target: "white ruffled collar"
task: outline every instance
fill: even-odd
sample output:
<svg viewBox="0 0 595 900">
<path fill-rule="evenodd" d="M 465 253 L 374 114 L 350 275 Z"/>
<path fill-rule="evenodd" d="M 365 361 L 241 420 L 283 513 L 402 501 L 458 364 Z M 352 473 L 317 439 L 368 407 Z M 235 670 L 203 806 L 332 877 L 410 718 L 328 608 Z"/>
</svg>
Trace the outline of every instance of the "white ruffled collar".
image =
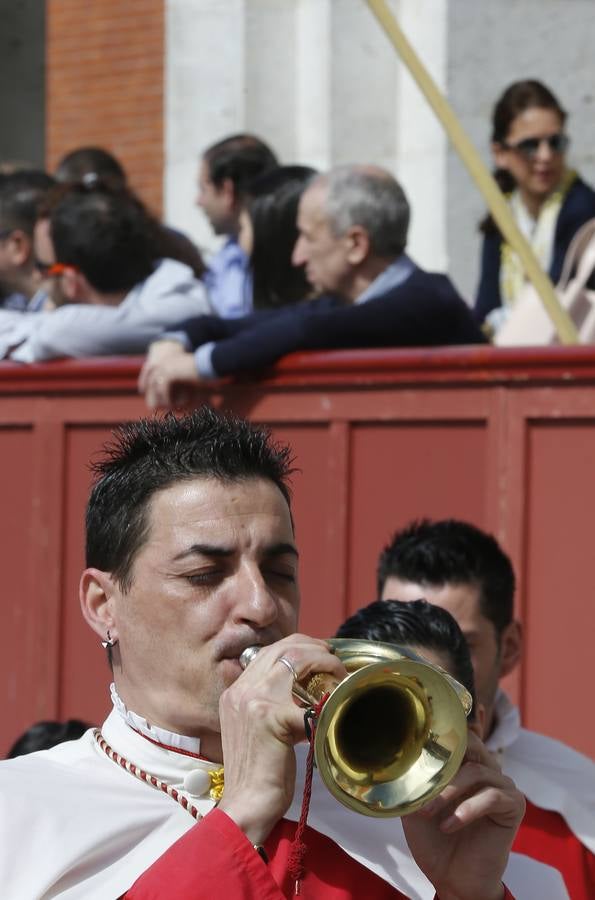
<svg viewBox="0 0 595 900">
<path fill-rule="evenodd" d="M 178 750 L 196 756 L 200 755 L 200 739 L 175 733 L 151 724 L 147 719 L 128 709 L 118 693 L 116 686 L 112 682 L 110 689 L 112 703 L 115 710 L 126 723 L 135 731 L 168 749 Z"/>
<path fill-rule="evenodd" d="M 214 806 L 208 792 L 211 786 L 211 773 L 219 771 L 222 764 L 197 756 L 195 750 L 199 745 L 198 739 L 174 734 L 164 729 L 155 729 L 141 717 L 126 708 L 116 689 L 112 685 L 112 699 L 114 708 L 102 726 L 101 734 L 105 742 L 119 755 L 140 769 L 151 774 L 189 797 L 203 816 Z M 102 750 L 96 742 L 97 753 L 104 754 Z"/>
</svg>

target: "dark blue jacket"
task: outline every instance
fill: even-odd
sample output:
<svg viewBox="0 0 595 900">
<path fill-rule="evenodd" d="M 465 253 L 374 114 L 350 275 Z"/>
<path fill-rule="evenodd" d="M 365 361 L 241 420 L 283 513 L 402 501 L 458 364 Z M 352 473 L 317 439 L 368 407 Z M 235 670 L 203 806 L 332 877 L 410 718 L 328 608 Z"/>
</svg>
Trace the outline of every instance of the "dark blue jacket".
<svg viewBox="0 0 595 900">
<path fill-rule="evenodd" d="M 224 376 L 269 366 L 281 357 L 294 351 L 360 348 L 431 346 L 484 343 L 485 339 L 473 318 L 471 311 L 446 276 L 415 269 L 405 282 L 377 298 L 358 305 L 347 305 L 335 297 L 325 296 L 313 301 L 258 313 L 239 319 L 226 320 L 210 316 L 197 317 L 184 323 L 179 330 L 186 332 L 194 348 L 211 341 L 216 342 L 211 361 L 217 375 Z"/>
<path fill-rule="evenodd" d="M 564 259 L 570 243 L 575 234 L 584 223 L 595 216 L 595 192 L 578 177 L 570 188 L 560 210 L 555 229 L 552 263 L 548 274 L 555 285 L 561 274 Z M 474 310 L 475 319 L 481 323 L 492 310 L 502 305 L 500 290 L 500 271 L 502 238 L 500 232 L 495 229 L 484 237 L 482 250 L 480 280 Z"/>
</svg>

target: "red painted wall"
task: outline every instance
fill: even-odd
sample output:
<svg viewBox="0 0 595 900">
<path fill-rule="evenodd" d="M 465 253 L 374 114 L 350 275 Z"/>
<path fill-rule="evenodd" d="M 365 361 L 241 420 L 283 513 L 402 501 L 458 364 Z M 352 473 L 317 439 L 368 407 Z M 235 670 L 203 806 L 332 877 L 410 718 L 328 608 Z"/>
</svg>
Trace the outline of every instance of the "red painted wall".
<svg viewBox="0 0 595 900">
<path fill-rule="evenodd" d="M 277 437 L 292 443 L 300 471 L 294 479 L 295 515 L 302 557 L 303 631 L 329 636 L 347 613 L 374 599 L 374 573 L 378 552 L 394 530 L 419 515 L 464 517 L 495 533 L 513 558 L 519 578 L 518 608 L 525 627 L 525 660 L 509 687 L 522 706 L 525 723 L 595 756 L 595 722 L 590 714 L 592 635 L 595 630 L 595 567 L 592 563 L 595 523 L 595 352 L 590 348 L 514 351 L 452 349 L 435 351 L 366 351 L 290 356 L 264 379 L 221 385 L 199 397 L 271 425 Z M 87 463 L 115 424 L 145 414 L 136 390 L 137 360 L 103 360 L 24 367 L 0 364 L 0 489 L 4 504 L 0 535 L 2 653 L 0 657 L 0 694 L 3 709 L 0 756 L 17 734 L 36 719 L 74 716 L 99 721 L 107 709 L 108 674 L 100 644 L 80 618 L 76 589 L 83 562 L 83 514 L 90 478 Z"/>
</svg>

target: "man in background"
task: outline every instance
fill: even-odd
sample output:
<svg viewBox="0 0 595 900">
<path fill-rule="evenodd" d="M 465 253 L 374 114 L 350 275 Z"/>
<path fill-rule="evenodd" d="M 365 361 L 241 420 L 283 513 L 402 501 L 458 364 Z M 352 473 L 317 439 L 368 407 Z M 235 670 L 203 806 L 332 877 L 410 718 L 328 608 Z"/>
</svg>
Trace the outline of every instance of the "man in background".
<svg viewBox="0 0 595 900">
<path fill-rule="evenodd" d="M 49 749 L 61 743 L 78 739 L 92 726 L 84 721 L 76 719 L 69 719 L 65 721 L 43 720 L 35 723 L 16 739 L 8 751 L 6 758 L 10 759 L 36 752 Z"/>
<path fill-rule="evenodd" d="M 189 267 L 172 259 L 161 259 L 156 223 L 133 194 L 125 190 L 112 190 L 75 184 L 65 187 L 50 204 L 47 211 L 36 223 L 34 237 L 37 266 L 55 285 L 65 303 L 56 310 L 36 313 L 15 313 L 16 321 L 1 334 L 0 355 L 22 362 L 34 362 L 60 357 L 84 357 L 100 355 L 143 353 L 151 341 L 166 327 L 175 327 L 189 315 L 203 314 L 211 311 L 203 284 L 197 280 Z"/>
<path fill-rule="evenodd" d="M 481 739 L 484 731 L 485 710 L 475 695 L 473 667 L 467 643 L 455 619 L 446 609 L 420 599 L 407 602 L 395 600 L 377 601 L 355 612 L 337 630 L 336 637 L 346 639 L 358 639 L 395 644 L 422 657 L 434 666 L 439 666 L 466 688 L 474 701 L 467 718 L 468 729 Z M 508 882 L 514 890 L 512 870 L 515 866 L 515 877 L 520 878 L 519 894 L 526 883 L 531 883 L 534 897 L 546 897 L 551 900 L 555 897 L 568 897 L 562 876 L 551 861 L 549 866 L 530 858 L 525 851 L 512 853 L 507 874 Z M 518 835 L 512 849 L 518 851 Z M 421 765 L 417 773 L 424 770 Z"/>
<path fill-rule="evenodd" d="M 114 154 L 102 147 L 84 146 L 70 151 L 61 158 L 55 170 L 55 179 L 62 184 L 76 184 L 83 185 L 89 189 L 103 187 L 115 190 L 126 190 L 133 193 L 127 174 L 122 164 Z M 197 278 L 203 278 L 205 266 L 200 252 L 193 242 L 183 233 L 164 224 L 156 221 L 156 227 L 159 244 L 159 255 L 164 258 L 176 259 L 191 268 Z"/>
<path fill-rule="evenodd" d="M 208 269 L 204 277 L 209 293 L 210 301 L 216 313 L 224 318 L 235 318 L 252 312 L 252 300 L 251 279 L 247 256 L 238 244 L 239 219 L 247 189 L 253 179 L 276 168 L 278 164 L 277 158 L 269 146 L 259 138 L 250 134 L 235 134 L 212 145 L 203 153 L 199 173 L 199 190 L 197 202 L 207 217 L 216 235 L 224 236 L 226 240 L 220 250 L 211 258 Z"/>
<path fill-rule="evenodd" d="M 409 601 L 422 598 L 452 613 L 468 642 L 474 669 L 477 696 L 485 711 L 484 738 L 487 747 L 497 755 L 504 772 L 512 777 L 527 798 L 527 811 L 514 848 L 558 868 L 563 875 L 572 900 L 588 900 L 595 895 L 595 764 L 584 756 L 560 742 L 521 727 L 519 711 L 499 686 L 500 679 L 511 673 L 519 663 L 522 651 L 521 626 L 514 618 L 515 578 L 511 562 L 493 537 L 470 524 L 456 520 L 415 522 L 396 534 L 380 555 L 377 574 L 378 597 L 383 600 Z"/>
</svg>

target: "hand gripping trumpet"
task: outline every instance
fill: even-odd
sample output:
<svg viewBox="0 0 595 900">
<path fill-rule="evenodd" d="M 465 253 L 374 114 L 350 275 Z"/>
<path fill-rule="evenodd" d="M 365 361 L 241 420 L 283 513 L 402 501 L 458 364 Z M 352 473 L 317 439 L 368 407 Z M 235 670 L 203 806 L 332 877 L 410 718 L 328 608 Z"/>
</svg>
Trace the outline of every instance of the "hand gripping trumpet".
<svg viewBox="0 0 595 900">
<path fill-rule="evenodd" d="M 313 708 L 324 695 L 329 693 L 316 722 L 314 751 L 316 764 L 323 782 L 336 799 L 349 808 L 366 815 L 378 817 L 403 816 L 418 809 L 443 790 L 459 769 L 467 744 L 467 717 L 472 708 L 472 698 L 468 691 L 445 671 L 405 648 L 387 643 L 349 639 L 330 639 L 328 643 L 347 670 L 348 676 L 340 683 L 324 673 L 310 676 L 305 685 L 295 681 L 293 695 L 305 708 Z M 239 660 L 245 668 L 260 648 L 249 647 Z"/>
</svg>

